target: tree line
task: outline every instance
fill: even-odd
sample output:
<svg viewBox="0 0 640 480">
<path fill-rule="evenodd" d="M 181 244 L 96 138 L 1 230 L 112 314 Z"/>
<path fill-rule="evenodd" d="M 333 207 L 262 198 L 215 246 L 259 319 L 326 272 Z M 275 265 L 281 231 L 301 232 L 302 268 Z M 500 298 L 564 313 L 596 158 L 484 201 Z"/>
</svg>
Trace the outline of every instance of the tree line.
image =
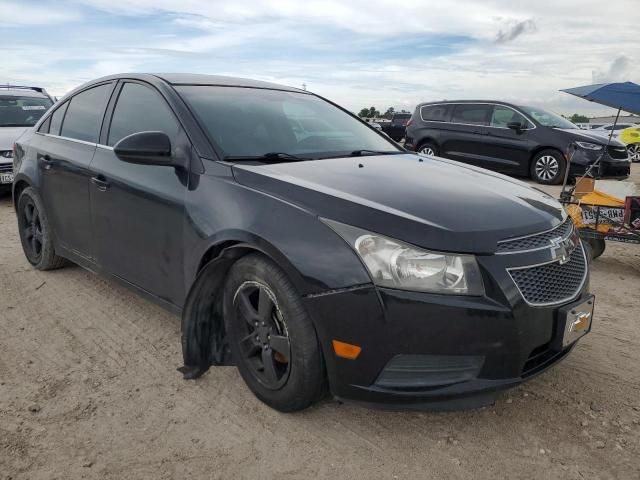
<svg viewBox="0 0 640 480">
<path fill-rule="evenodd" d="M 363 108 L 358 114 L 359 117 L 364 118 L 380 118 L 391 119 L 395 113 L 412 113 L 404 109 L 397 111 L 392 107 L 387 108 L 384 114 L 383 114 L 373 106 L 372 106 L 368 108 Z"/>
</svg>

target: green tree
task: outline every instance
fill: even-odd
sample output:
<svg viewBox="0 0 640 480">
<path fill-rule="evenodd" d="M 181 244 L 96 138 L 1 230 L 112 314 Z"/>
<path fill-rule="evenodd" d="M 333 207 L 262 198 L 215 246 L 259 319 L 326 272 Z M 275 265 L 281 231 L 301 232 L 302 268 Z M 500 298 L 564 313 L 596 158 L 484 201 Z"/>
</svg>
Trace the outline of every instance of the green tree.
<svg viewBox="0 0 640 480">
<path fill-rule="evenodd" d="M 359 117 L 361 118 L 365 118 L 369 116 L 369 109 L 367 108 L 363 108 L 358 114 Z"/>
<path fill-rule="evenodd" d="M 389 107 L 386 111 L 382 116 L 382 117 L 387 119 L 391 119 L 395 111 L 393 107 Z"/>
<path fill-rule="evenodd" d="M 569 120 L 574 123 L 588 123 L 590 119 L 586 116 L 575 113 L 570 117 L 569 116 Z"/>
</svg>

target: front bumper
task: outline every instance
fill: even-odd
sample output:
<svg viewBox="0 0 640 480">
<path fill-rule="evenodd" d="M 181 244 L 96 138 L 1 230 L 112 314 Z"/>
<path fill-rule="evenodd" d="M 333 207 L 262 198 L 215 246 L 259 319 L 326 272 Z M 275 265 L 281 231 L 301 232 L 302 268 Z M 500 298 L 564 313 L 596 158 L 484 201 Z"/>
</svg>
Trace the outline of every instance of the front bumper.
<svg viewBox="0 0 640 480">
<path fill-rule="evenodd" d="M 617 178 L 622 179 L 627 178 L 630 174 L 631 162 L 626 153 L 626 152 L 612 150 L 613 156 L 607 152 L 602 155 L 602 152 L 579 149 L 575 151 L 571 160 L 570 169 L 571 176 L 580 176 L 584 174 L 590 166 L 594 163 L 602 156 L 599 168 L 594 169 L 592 173 L 600 178 Z"/>
<path fill-rule="evenodd" d="M 495 255 L 481 266 L 493 280 L 484 280 L 487 293 L 484 297 L 448 296 L 380 288 L 370 285 L 305 298 L 306 307 L 314 319 L 324 352 L 331 391 L 335 397 L 380 405 L 400 404 L 405 408 L 459 409 L 484 405 L 493 401 L 498 390 L 514 386 L 533 377 L 567 356 L 573 345 L 563 349 L 556 348 L 558 313 L 561 306 L 588 297 L 588 280 L 574 298 L 560 305 L 537 307 L 528 305 L 508 276 L 499 274 L 504 268 L 504 260 Z M 337 357 L 330 346 L 333 339 L 361 346 L 361 354 L 355 361 Z"/>
</svg>

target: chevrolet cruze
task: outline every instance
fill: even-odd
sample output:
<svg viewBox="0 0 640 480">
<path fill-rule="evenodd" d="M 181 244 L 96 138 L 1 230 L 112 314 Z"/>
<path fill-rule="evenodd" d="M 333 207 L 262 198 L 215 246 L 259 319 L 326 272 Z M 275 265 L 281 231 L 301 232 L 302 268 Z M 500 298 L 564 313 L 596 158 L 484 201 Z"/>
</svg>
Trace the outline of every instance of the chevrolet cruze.
<svg viewBox="0 0 640 480">
<path fill-rule="evenodd" d="M 594 298 L 588 291 L 588 258 L 569 218 L 553 198 L 512 179 L 454 161 L 409 153 L 341 107 L 309 92 L 267 83 L 216 76 L 134 74 L 107 77 L 85 84 L 66 96 L 15 144 L 15 179 L 12 190 L 26 259 L 38 270 L 59 268 L 69 261 L 112 278 L 182 316 L 183 377 L 196 379 L 212 365 L 235 364 L 254 395 L 274 408 L 287 412 L 305 408 L 329 392 L 335 397 L 377 404 L 394 403 L 408 407 L 459 408 L 490 403 L 498 391 L 529 379 L 565 357 L 590 327 Z"/>
</svg>

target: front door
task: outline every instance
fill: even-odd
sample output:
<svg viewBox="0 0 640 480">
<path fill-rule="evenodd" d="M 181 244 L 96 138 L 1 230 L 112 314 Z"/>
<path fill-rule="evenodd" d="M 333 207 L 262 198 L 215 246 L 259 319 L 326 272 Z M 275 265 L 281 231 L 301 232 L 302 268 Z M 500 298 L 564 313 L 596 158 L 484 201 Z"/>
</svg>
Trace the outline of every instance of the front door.
<svg viewBox="0 0 640 480">
<path fill-rule="evenodd" d="M 530 130 L 534 127 L 524 116 L 507 106 L 497 105 L 494 107 L 488 132 L 488 139 L 481 153 L 487 157 L 486 161 L 492 163 L 494 169 L 511 174 L 528 175 L 530 154 L 534 146 L 530 136 Z M 509 123 L 518 123 L 522 125 L 520 129 L 507 128 Z"/>
<path fill-rule="evenodd" d="M 149 85 L 135 82 L 121 83 L 108 131 L 103 138 L 106 144 L 98 146 L 91 166 L 92 180 L 90 192 L 98 264 L 105 270 L 174 305 L 181 305 L 184 299 L 183 246 L 184 201 L 187 190 L 188 174 L 186 170 L 174 167 L 132 164 L 121 161 L 114 153 L 113 147 L 119 140 L 131 134 L 143 131 L 162 131 L 171 138 L 174 156 L 190 150 L 181 143 L 186 141 L 178 122 L 163 97 Z"/>
</svg>

